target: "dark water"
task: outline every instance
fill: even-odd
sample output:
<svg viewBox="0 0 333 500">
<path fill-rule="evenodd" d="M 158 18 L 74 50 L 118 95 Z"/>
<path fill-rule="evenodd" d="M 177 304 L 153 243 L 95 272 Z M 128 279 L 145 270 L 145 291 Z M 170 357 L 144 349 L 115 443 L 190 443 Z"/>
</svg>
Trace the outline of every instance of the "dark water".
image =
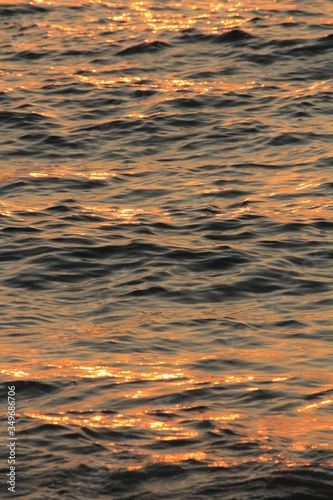
<svg viewBox="0 0 333 500">
<path fill-rule="evenodd" d="M 17 495 L 26 499 L 279 499 L 332 499 L 333 431 L 332 281 L 333 5 L 333 1 L 145 1 L 137 2 L 78 1 L 0 2 L 0 195 L 1 393 L 1 499 L 14 497 L 7 490 L 6 411 L 7 385 L 16 385 L 17 423 Z"/>
</svg>

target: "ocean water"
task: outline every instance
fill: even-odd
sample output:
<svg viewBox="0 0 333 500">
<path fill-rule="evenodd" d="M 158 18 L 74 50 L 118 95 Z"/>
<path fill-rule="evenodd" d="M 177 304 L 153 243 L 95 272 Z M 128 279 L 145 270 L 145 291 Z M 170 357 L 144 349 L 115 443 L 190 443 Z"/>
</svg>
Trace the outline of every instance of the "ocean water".
<svg viewBox="0 0 333 500">
<path fill-rule="evenodd" d="M 333 88 L 333 2 L 329 0 L 129 1 L 28 1 L 0 3 L 0 205 L 1 451 L 1 498 L 89 500 L 94 499 L 191 500 L 330 499 L 333 491 L 333 378 L 332 313 L 333 297 L 332 246 Z M 7 386 L 16 386 L 16 495 L 7 490 Z"/>
</svg>

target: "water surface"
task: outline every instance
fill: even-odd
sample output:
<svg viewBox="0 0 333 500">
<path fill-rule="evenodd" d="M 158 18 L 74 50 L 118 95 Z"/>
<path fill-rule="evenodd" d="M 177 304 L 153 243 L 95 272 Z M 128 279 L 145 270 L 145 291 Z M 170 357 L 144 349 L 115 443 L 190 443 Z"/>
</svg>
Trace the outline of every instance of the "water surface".
<svg viewBox="0 0 333 500">
<path fill-rule="evenodd" d="M 24 499 L 240 499 L 331 499 L 333 454 L 332 429 L 332 274 L 333 6 L 332 1 L 151 1 L 54 1 L 0 2 L 0 197 L 1 391 L 7 398 L 7 385 L 17 386 L 17 493 Z M 6 487 L 7 453 L 1 446 L 1 497 L 10 498 Z M 6 407 L 1 408 L 1 437 L 7 436 Z"/>
</svg>

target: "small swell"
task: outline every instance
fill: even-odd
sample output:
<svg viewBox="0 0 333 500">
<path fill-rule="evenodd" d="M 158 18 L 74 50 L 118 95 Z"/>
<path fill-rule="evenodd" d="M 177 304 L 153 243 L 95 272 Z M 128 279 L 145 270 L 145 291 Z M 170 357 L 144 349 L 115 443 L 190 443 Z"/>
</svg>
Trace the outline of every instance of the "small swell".
<svg viewBox="0 0 333 500">
<path fill-rule="evenodd" d="M 223 43 L 234 43 L 247 41 L 256 38 L 256 37 L 247 32 L 240 29 L 234 29 L 227 32 L 220 34 L 210 34 L 206 35 L 199 32 L 195 32 L 195 30 L 189 32 L 187 31 L 182 33 L 182 34 L 179 38 L 184 41 L 195 42 L 206 42 L 218 44 Z"/>
<path fill-rule="evenodd" d="M 148 42 L 146 42 L 132 46 L 122 50 L 122 51 L 116 53 L 115 55 L 121 56 L 124 55 L 132 55 L 148 53 L 158 52 L 168 47 L 170 47 L 170 45 L 164 42 L 159 41 L 155 41 L 153 42 L 146 43 Z"/>
<path fill-rule="evenodd" d="M 22 15 L 33 15 L 39 13 L 47 13 L 50 9 L 45 7 L 33 5 L 26 4 L 22 4 L 20 5 L 9 6 L 5 5 L 1 7 L 0 8 L 0 16 L 3 17 L 10 17 Z"/>
</svg>

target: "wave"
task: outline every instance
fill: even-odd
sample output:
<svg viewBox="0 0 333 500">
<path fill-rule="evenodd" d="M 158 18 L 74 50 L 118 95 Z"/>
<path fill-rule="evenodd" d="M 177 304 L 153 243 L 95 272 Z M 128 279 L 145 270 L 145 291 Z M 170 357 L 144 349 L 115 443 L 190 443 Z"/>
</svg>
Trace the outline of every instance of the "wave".
<svg viewBox="0 0 333 500">
<path fill-rule="evenodd" d="M 157 41 L 149 42 L 145 42 L 132 46 L 131 46 L 116 53 L 117 56 L 133 55 L 159 52 L 171 46 L 167 43 L 161 41 L 155 40 Z"/>
<path fill-rule="evenodd" d="M 256 39 L 256 36 L 250 33 L 240 29 L 234 29 L 225 32 L 221 34 L 205 34 L 201 33 L 194 29 L 182 31 L 182 34 L 177 37 L 180 40 L 186 42 L 205 42 L 217 44 L 222 44 L 226 43 L 237 44 L 251 40 Z"/>
</svg>

